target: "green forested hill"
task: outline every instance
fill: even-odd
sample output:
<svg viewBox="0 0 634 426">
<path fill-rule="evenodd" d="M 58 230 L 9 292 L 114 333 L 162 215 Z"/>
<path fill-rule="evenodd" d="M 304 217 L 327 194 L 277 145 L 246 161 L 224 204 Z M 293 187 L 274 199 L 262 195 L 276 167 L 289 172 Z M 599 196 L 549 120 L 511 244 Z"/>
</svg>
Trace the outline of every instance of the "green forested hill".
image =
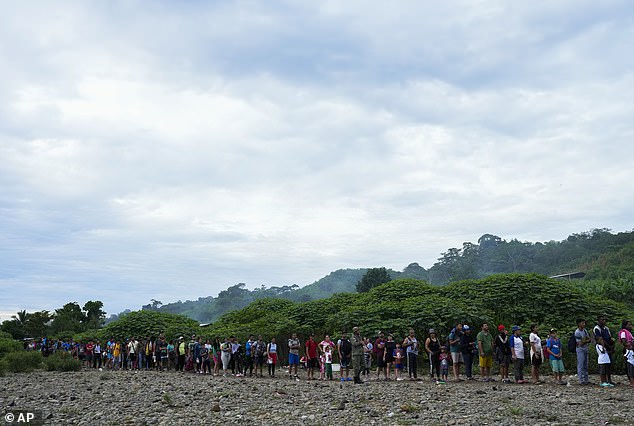
<svg viewBox="0 0 634 426">
<path fill-rule="evenodd" d="M 436 263 L 427 270 L 415 263 L 411 264 L 401 272 L 389 270 L 391 279 L 406 278 L 422 279 L 434 285 L 445 285 L 451 282 L 478 279 L 501 273 L 536 273 L 549 276 L 576 271 L 586 272 L 584 286 L 617 297 L 624 294 L 630 301 L 634 300 L 634 294 L 628 296 L 626 289 L 631 288 L 634 280 L 634 232 L 613 233 L 606 229 L 596 229 L 591 231 L 570 235 L 566 240 L 533 243 L 514 240 L 506 241 L 493 234 L 482 235 L 476 243 L 464 242 L 462 248 L 451 248 L 444 252 Z M 143 310 L 154 310 L 185 315 L 204 323 L 212 322 L 225 313 L 244 307 L 256 300 L 267 298 L 278 298 L 298 302 L 304 302 L 325 298 L 337 293 L 354 292 L 357 283 L 369 269 L 340 269 L 311 284 L 303 287 L 291 285 L 264 287 L 248 290 L 243 283 L 234 285 L 219 293 L 217 297 L 203 297 L 195 301 L 176 302 L 163 305 L 157 302 L 143 306 Z"/>
<path fill-rule="evenodd" d="M 429 327 L 434 327 L 444 336 L 459 320 L 476 326 L 483 323 L 529 326 L 532 322 L 540 324 L 543 330 L 553 326 L 561 330 L 572 330 L 578 317 L 587 318 L 592 321 L 600 314 L 605 314 L 615 323 L 619 324 L 624 318 L 634 318 L 634 306 L 615 301 L 600 294 L 590 294 L 573 282 L 556 280 L 534 274 L 500 274 L 477 280 L 464 280 L 444 286 L 433 286 L 423 281 L 412 279 L 398 279 L 374 288 L 365 293 L 343 293 L 324 299 L 301 303 L 294 303 L 287 300 L 273 299 L 259 300 L 242 309 L 225 314 L 206 331 L 210 335 L 235 335 L 245 339 L 250 333 L 261 334 L 267 338 L 287 336 L 294 332 L 306 336 L 313 331 L 316 335 L 336 334 L 341 330 L 349 330 L 354 326 L 361 326 L 365 335 L 374 336 L 378 330 L 386 330 L 403 337 L 409 327 L 414 327 L 420 335 L 424 335 Z"/>
</svg>

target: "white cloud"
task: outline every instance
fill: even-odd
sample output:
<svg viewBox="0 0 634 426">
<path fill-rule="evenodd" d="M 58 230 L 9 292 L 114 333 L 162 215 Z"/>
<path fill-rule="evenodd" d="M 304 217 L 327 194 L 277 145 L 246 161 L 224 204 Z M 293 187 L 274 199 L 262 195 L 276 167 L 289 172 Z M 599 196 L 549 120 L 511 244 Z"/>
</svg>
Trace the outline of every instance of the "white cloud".
<svg viewBox="0 0 634 426">
<path fill-rule="evenodd" d="M 0 310 L 53 309 L 72 299 L 102 299 L 109 313 L 136 307 L 154 297 L 166 301 L 210 295 L 238 282 L 256 284 L 309 283 L 339 267 L 387 266 L 399 269 L 414 261 L 430 267 L 441 252 L 490 232 L 508 238 L 551 240 L 594 227 L 631 229 L 633 107 L 632 20 L 627 1 L 605 5 L 560 1 L 538 6 L 485 1 L 444 6 L 412 2 L 399 8 L 364 2 L 291 2 L 275 7 L 249 2 L 182 6 L 119 3 L 115 8 L 67 2 L 51 13 L 36 5 L 14 5 L 0 20 L 0 59 L 11 66 L 0 69 L 0 236 L 3 240 L 0 255 L 7 262 L 0 275 L 0 287 L 14 290 L 0 299 Z"/>
</svg>

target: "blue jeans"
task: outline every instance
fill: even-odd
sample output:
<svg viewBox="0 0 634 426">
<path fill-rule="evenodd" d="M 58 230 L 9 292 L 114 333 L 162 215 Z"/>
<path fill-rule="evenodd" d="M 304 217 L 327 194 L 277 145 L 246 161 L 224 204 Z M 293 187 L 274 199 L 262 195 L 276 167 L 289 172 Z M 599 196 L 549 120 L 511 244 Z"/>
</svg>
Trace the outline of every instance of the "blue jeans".
<svg viewBox="0 0 634 426">
<path fill-rule="evenodd" d="M 577 361 L 577 372 L 579 380 L 579 383 L 589 383 L 588 370 L 588 362 L 589 356 L 588 347 L 586 346 L 584 347 L 577 347 L 576 351 Z"/>
</svg>

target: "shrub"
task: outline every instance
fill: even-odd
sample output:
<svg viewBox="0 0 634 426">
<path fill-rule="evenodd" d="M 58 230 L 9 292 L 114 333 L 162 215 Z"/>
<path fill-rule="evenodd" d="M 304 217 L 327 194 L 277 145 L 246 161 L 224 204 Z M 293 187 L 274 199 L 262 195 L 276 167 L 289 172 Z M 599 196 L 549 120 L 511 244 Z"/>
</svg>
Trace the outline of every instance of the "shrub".
<svg viewBox="0 0 634 426">
<path fill-rule="evenodd" d="M 47 371 L 60 371 L 64 372 L 71 371 L 77 371 L 81 370 L 81 362 L 73 357 L 72 355 L 66 352 L 57 352 L 52 355 L 44 359 L 45 365 Z"/>
<path fill-rule="evenodd" d="M 7 354 L 4 358 L 7 364 L 7 370 L 15 373 L 28 372 L 41 367 L 42 365 L 43 357 L 39 351 L 18 351 Z"/>
<path fill-rule="evenodd" d="M 10 338 L 5 338 L 4 336 L 0 336 L 0 358 L 2 358 L 8 354 L 14 352 L 19 351 L 23 349 L 22 344 L 18 341 L 14 340 Z"/>
<path fill-rule="evenodd" d="M 0 377 L 4 377 L 6 373 L 7 367 L 7 365 L 6 360 L 2 359 L 0 359 Z"/>
</svg>

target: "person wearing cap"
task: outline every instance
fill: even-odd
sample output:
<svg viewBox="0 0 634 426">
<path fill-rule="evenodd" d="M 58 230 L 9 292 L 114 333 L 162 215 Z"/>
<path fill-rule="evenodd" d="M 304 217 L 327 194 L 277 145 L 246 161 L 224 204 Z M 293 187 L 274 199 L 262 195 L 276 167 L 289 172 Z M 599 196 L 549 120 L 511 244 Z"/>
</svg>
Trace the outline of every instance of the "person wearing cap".
<svg viewBox="0 0 634 426">
<path fill-rule="evenodd" d="M 480 373 L 481 379 L 484 382 L 494 381 L 491 376 L 492 358 L 493 351 L 492 346 L 492 337 L 489 331 L 488 323 L 485 322 L 482 326 L 481 330 L 476 337 L 478 348 Z"/>
<path fill-rule="evenodd" d="M 353 333 L 350 339 L 351 344 L 352 348 L 352 362 L 354 375 L 353 378 L 355 384 L 360 384 L 364 382 L 360 379 L 360 375 L 363 370 L 365 365 L 364 356 L 364 340 L 361 335 L 359 327 L 354 326 L 352 330 Z"/>
<path fill-rule="evenodd" d="M 463 333 L 462 328 L 463 328 L 461 323 L 458 323 L 451 331 L 448 337 L 449 344 L 449 348 L 451 356 L 453 363 L 453 373 L 455 381 L 463 381 L 460 378 L 460 365 L 464 363 L 463 355 L 461 351 L 461 344 L 460 346 L 461 338 Z"/>
<path fill-rule="evenodd" d="M 516 384 L 525 384 L 523 373 L 524 359 L 525 354 L 524 349 L 524 341 L 521 335 L 521 327 L 515 324 L 512 328 L 513 333 L 509 339 L 509 344 L 511 351 L 514 369 L 514 376 Z"/>
<path fill-rule="evenodd" d="M 428 354 L 430 366 L 430 375 L 432 382 L 434 379 L 434 372 L 436 375 L 436 383 L 439 383 L 441 379 L 440 363 L 440 359 L 441 345 L 436 333 L 435 329 L 432 328 L 428 330 L 429 335 L 425 342 L 425 350 Z"/>
<path fill-rule="evenodd" d="M 408 373 L 410 380 L 417 380 L 417 361 L 419 344 L 415 336 L 415 331 L 410 328 L 408 336 L 404 340 L 402 345 L 406 352 L 406 357 L 407 367 Z"/>
<path fill-rule="evenodd" d="M 555 382 L 564 385 L 567 383 L 563 380 L 563 373 L 565 372 L 561 349 L 561 342 L 557 335 L 557 330 L 553 328 L 554 329 L 550 329 L 549 337 L 546 342 L 546 353 L 549 358 L 550 364 L 552 369 Z"/>
<path fill-rule="evenodd" d="M 497 327 L 498 331 L 498 335 L 495 339 L 494 344 L 494 350 L 496 362 L 499 366 L 500 376 L 502 383 L 510 383 L 509 374 L 509 367 L 511 359 L 511 352 L 509 344 L 509 337 L 504 325 L 500 325 Z"/>
<path fill-rule="evenodd" d="M 186 358 L 187 346 L 182 335 L 181 337 L 180 335 L 177 346 L 178 364 L 178 371 L 183 372 L 184 370 L 185 362 Z"/>
<path fill-rule="evenodd" d="M 465 367 L 465 375 L 467 380 L 474 380 L 472 373 L 473 366 L 474 352 L 476 348 L 476 344 L 475 339 L 471 331 L 471 327 L 465 324 L 463 327 L 463 333 L 461 337 L 460 345 L 464 363 Z"/>
</svg>

